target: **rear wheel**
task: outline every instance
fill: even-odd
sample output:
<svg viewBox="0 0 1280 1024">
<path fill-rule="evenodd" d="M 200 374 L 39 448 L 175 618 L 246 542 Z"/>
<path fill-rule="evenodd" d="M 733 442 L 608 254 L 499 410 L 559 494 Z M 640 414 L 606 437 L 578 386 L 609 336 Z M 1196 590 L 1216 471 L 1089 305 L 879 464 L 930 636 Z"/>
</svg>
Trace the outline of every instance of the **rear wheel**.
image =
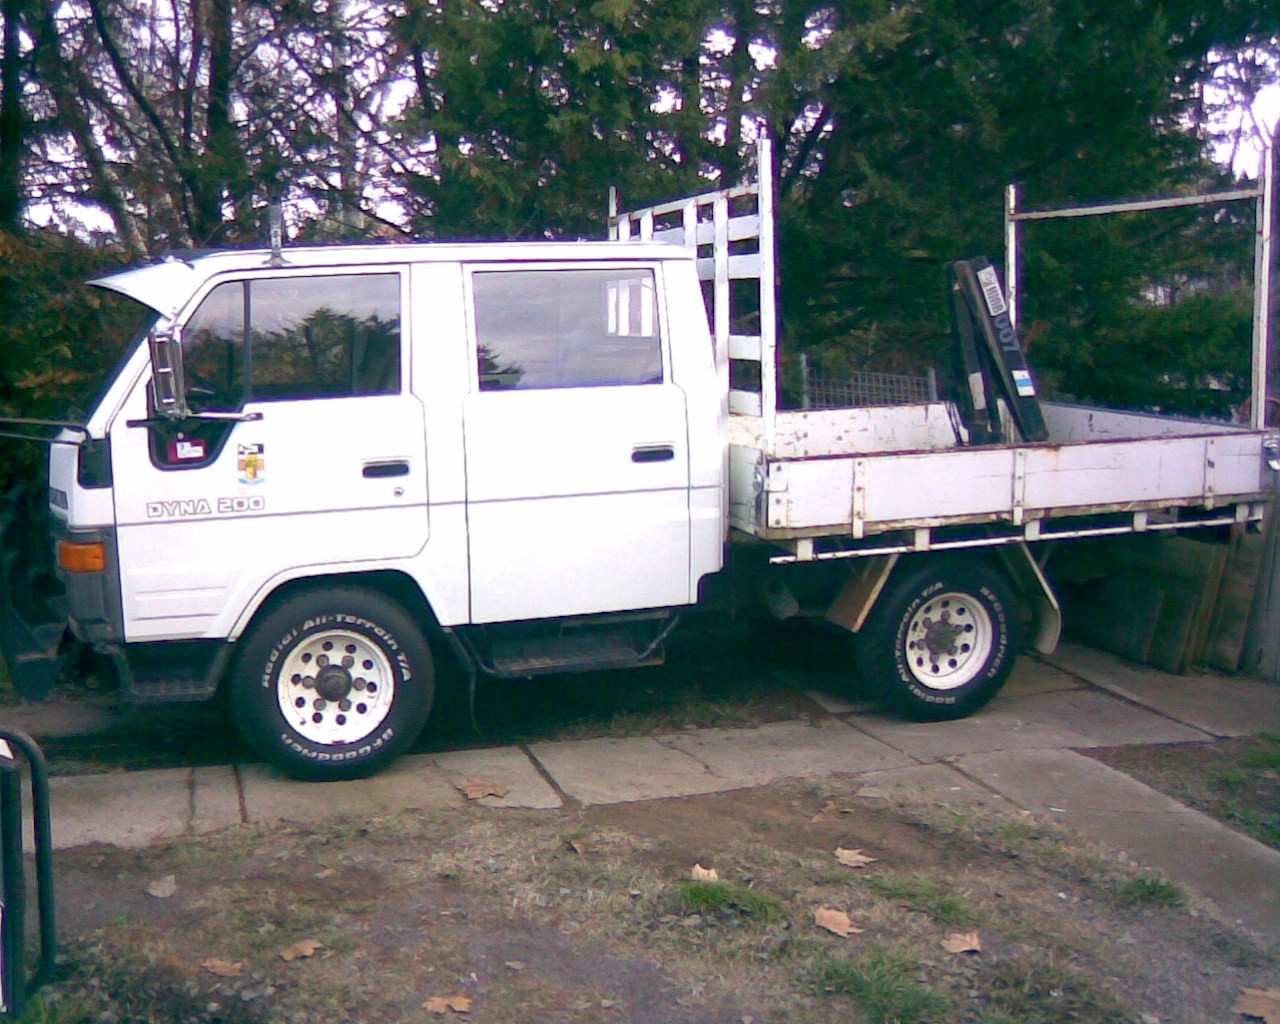
<svg viewBox="0 0 1280 1024">
<path fill-rule="evenodd" d="M 283 602 L 258 623 L 244 641 L 231 686 L 232 713 L 247 742 L 270 763 L 292 777 L 316 780 L 351 779 L 377 771 L 405 751 L 419 735 L 431 711 L 435 677 L 430 651 L 416 624 L 401 607 L 375 591 L 345 587 L 300 594 Z"/>
<path fill-rule="evenodd" d="M 1012 592 L 1004 577 L 981 561 L 956 558 L 928 559 L 891 580 L 855 641 L 856 661 L 864 683 L 907 717 L 916 720 L 940 720 L 962 717 L 985 705 L 1006 682 L 1015 660 Z"/>
</svg>

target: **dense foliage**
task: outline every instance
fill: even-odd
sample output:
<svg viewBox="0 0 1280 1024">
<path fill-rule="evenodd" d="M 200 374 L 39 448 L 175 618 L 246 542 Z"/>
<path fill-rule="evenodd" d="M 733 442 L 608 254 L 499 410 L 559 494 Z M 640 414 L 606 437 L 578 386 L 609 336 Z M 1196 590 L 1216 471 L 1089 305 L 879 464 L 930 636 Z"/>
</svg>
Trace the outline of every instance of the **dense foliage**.
<svg viewBox="0 0 1280 1024">
<path fill-rule="evenodd" d="M 171 0 L 0 0 L 0 191 L 1 411 L 46 412 L 69 401 L 121 340 L 92 297 L 71 283 L 101 263 L 154 256 L 167 249 L 260 240 L 268 201 L 283 198 L 293 238 L 602 236 L 608 185 L 634 204 L 732 182 L 742 176 L 757 122 L 775 133 L 780 158 L 784 345 L 827 369 L 944 367 L 949 335 L 942 266 L 958 256 L 1002 254 L 1002 188 L 1018 180 L 1031 207 L 1230 185 L 1207 146 L 1224 141 L 1220 106 L 1246 102 L 1277 75 L 1279 0 L 987 0 L 601 0 L 577 4 L 539 0 Z M 1054 393 L 1114 404 L 1226 414 L 1241 398 L 1248 367 L 1249 208 L 1034 225 L 1027 232 L 1025 328 L 1033 366 Z"/>
</svg>

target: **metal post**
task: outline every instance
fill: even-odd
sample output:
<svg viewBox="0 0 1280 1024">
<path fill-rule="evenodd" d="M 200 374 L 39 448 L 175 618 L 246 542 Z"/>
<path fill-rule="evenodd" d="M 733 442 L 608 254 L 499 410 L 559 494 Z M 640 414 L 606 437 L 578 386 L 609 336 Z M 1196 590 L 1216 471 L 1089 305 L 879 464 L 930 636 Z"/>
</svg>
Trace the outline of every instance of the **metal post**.
<svg viewBox="0 0 1280 1024">
<path fill-rule="evenodd" d="M 1004 230 L 1006 246 L 1006 270 L 1005 274 L 1006 300 L 1011 325 L 1017 328 L 1020 294 L 1019 268 L 1020 264 L 1019 243 L 1019 217 L 1020 186 L 1015 183 L 1007 186 L 1005 199 Z"/>
<path fill-rule="evenodd" d="M 48 768 L 41 750 L 29 736 L 17 730 L 0 729 L 0 901 L 0 1003 L 0 1019 L 18 1018 L 27 999 L 53 975 L 56 948 L 56 932 L 51 820 L 48 795 Z M 25 922 L 26 884 L 24 869 L 24 835 L 22 805 L 22 764 L 17 754 L 25 758 L 30 774 L 40 942 L 39 959 L 33 974 L 27 978 Z"/>
<path fill-rule="evenodd" d="M 1274 227 L 1274 196 L 1275 180 L 1274 153 L 1271 148 L 1264 148 L 1261 158 L 1261 179 L 1256 208 L 1256 241 L 1255 246 L 1252 393 L 1250 425 L 1252 429 L 1259 430 L 1265 427 L 1266 421 L 1269 375 L 1270 325 L 1270 305 L 1273 277 L 1272 243 Z"/>
<path fill-rule="evenodd" d="M 761 413 L 763 420 L 763 439 L 766 454 L 773 455 L 778 391 L 776 285 L 777 279 L 775 231 L 775 202 L 772 140 L 767 123 L 761 120 L 757 126 L 757 175 L 758 185 L 757 206 L 759 225 L 759 290 L 761 353 Z"/>
<path fill-rule="evenodd" d="M 25 999 L 25 920 L 26 880 L 23 865 L 21 780 L 20 767 L 16 762 L 0 757 L 0 836 L 4 837 L 0 845 L 0 964 L 0 1013 L 13 1016 L 21 1012 Z"/>
</svg>

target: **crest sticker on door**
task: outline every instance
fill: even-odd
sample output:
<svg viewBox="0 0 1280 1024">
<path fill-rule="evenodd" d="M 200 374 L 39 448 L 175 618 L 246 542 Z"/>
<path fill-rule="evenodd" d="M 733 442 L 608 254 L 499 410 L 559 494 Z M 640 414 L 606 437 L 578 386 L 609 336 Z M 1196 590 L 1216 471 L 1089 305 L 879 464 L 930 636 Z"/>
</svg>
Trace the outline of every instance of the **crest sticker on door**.
<svg viewBox="0 0 1280 1024">
<path fill-rule="evenodd" d="M 238 445 L 238 452 L 237 463 L 239 484 L 252 485 L 265 483 L 264 443 Z"/>
</svg>

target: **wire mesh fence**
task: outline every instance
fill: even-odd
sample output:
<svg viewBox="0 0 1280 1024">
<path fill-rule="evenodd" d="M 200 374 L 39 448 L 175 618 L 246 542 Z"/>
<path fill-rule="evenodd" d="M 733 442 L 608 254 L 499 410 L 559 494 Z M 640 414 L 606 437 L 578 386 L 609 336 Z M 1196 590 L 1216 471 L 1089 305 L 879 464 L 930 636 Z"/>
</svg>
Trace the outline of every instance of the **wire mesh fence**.
<svg viewBox="0 0 1280 1024">
<path fill-rule="evenodd" d="M 800 407 L 804 409 L 832 409 L 895 405 L 924 404 L 937 401 L 937 382 L 932 369 L 924 376 L 917 376 L 853 370 L 843 377 L 832 377 L 802 361 L 802 391 L 800 397 Z"/>
</svg>

